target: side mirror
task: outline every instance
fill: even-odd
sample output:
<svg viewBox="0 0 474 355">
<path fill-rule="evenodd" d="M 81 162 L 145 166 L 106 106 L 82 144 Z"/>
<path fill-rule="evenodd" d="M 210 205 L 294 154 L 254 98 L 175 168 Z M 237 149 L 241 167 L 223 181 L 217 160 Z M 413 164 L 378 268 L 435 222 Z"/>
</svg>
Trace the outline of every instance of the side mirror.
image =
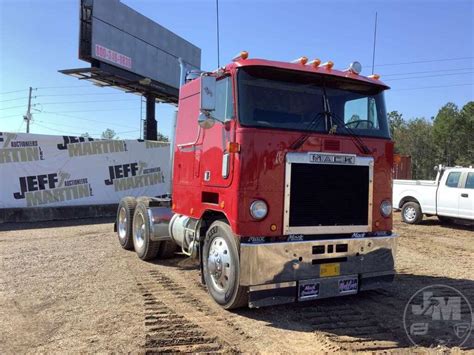
<svg viewBox="0 0 474 355">
<path fill-rule="evenodd" d="M 209 129 L 213 127 L 215 123 L 216 120 L 212 117 L 210 113 L 206 111 L 201 111 L 198 117 L 198 123 L 201 128 L 205 129 Z"/>
<path fill-rule="evenodd" d="M 214 111 L 216 107 L 216 78 L 212 76 L 201 76 L 200 104 L 200 111 Z"/>
</svg>

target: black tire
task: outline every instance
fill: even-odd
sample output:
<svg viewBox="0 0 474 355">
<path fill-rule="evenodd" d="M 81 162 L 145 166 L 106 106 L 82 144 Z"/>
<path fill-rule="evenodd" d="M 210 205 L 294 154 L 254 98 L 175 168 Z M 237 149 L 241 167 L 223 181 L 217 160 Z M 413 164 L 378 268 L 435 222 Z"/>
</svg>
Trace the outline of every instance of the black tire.
<svg viewBox="0 0 474 355">
<path fill-rule="evenodd" d="M 158 258 L 162 259 L 166 259 L 173 258 L 178 250 L 178 245 L 173 241 L 162 241 L 159 248 L 158 253 Z"/>
<path fill-rule="evenodd" d="M 128 196 L 121 199 L 118 207 L 116 219 L 117 232 L 117 236 L 121 247 L 127 250 L 133 250 L 132 226 L 134 213 L 137 203 L 135 197 Z"/>
<path fill-rule="evenodd" d="M 240 244 L 234 235 L 229 225 L 223 221 L 215 221 L 210 227 L 207 232 L 203 248 L 203 258 L 202 256 L 204 278 L 209 292 L 215 301 L 225 309 L 234 309 L 248 305 L 248 295 L 247 288 L 240 286 L 240 269 L 239 250 Z M 220 258 L 218 262 L 216 257 L 209 258 L 210 251 L 218 249 L 215 248 L 220 248 L 218 254 Z M 221 281 L 216 281 L 217 277 L 226 284 L 217 284 Z M 217 265 L 220 265 L 220 270 L 227 270 L 219 272 Z M 211 271 L 215 271 L 214 275 Z"/>
<path fill-rule="evenodd" d="M 418 224 L 422 221 L 423 217 L 423 213 L 422 213 L 420 205 L 416 202 L 407 202 L 402 206 L 401 215 L 402 219 L 404 223 L 411 224 Z"/>
<path fill-rule="evenodd" d="M 152 241 L 150 238 L 150 222 L 149 217 L 147 212 L 148 202 L 144 201 L 139 201 L 135 209 L 133 220 L 133 240 L 134 248 L 139 258 L 146 261 L 153 259 L 157 256 L 159 249 L 160 245 L 160 241 Z"/>
</svg>

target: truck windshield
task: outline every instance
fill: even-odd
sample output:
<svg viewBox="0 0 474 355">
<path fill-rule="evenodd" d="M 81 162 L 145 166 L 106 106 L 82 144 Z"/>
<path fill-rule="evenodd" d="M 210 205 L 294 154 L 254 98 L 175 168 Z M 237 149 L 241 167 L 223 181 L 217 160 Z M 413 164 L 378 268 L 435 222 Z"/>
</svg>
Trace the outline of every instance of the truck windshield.
<svg viewBox="0 0 474 355">
<path fill-rule="evenodd" d="M 330 129 L 335 134 L 348 134 L 349 130 L 356 135 L 386 138 L 390 138 L 386 115 L 383 93 L 383 88 L 374 85 L 343 78 L 259 66 L 240 68 L 238 74 L 238 109 L 239 119 L 242 126 L 258 127 L 327 133 Z M 324 117 L 324 87 L 331 114 L 330 122 L 325 121 Z"/>
</svg>

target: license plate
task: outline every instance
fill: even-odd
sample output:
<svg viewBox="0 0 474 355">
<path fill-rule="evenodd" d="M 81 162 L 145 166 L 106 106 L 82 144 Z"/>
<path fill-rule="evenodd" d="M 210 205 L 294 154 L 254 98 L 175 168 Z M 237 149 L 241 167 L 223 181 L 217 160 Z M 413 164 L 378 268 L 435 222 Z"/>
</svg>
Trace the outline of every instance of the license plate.
<svg viewBox="0 0 474 355">
<path fill-rule="evenodd" d="M 326 264 L 321 264 L 320 269 L 320 276 L 323 277 L 339 276 L 340 274 L 340 263 L 330 263 Z"/>
<path fill-rule="evenodd" d="M 320 284 L 319 282 L 313 281 L 307 280 L 309 281 L 300 281 L 298 291 L 298 299 L 301 300 L 307 300 L 316 298 L 319 296 Z"/>
<path fill-rule="evenodd" d="M 351 278 L 349 279 L 345 279 L 339 280 L 339 293 L 343 294 L 350 293 L 357 293 L 358 289 L 358 278 Z"/>
</svg>

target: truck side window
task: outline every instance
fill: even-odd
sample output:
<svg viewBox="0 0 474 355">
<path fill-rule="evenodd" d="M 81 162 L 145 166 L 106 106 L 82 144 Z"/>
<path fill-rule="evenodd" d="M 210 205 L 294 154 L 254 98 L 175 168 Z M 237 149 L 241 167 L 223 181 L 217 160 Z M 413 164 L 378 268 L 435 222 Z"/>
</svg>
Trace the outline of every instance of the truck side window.
<svg viewBox="0 0 474 355">
<path fill-rule="evenodd" d="M 233 103 L 232 86 L 232 82 L 230 77 L 227 77 L 216 82 L 216 106 L 213 116 L 218 119 L 223 120 L 228 119 L 232 119 L 234 115 L 233 109 L 234 107 Z"/>
<path fill-rule="evenodd" d="M 347 125 L 354 121 L 354 124 L 348 126 L 354 129 L 377 129 L 379 128 L 377 116 L 377 112 L 374 98 L 368 97 L 370 98 L 365 97 L 363 98 L 347 101 L 346 100 L 344 107 L 344 121 Z"/>
<path fill-rule="evenodd" d="M 446 186 L 451 187 L 458 187 L 459 180 L 461 175 L 461 172 L 450 172 L 447 178 L 446 182 Z"/>
<path fill-rule="evenodd" d="M 467 176 L 466 185 L 465 183 L 465 188 L 472 189 L 474 189 L 474 174 L 473 172 L 469 172 Z"/>
</svg>

